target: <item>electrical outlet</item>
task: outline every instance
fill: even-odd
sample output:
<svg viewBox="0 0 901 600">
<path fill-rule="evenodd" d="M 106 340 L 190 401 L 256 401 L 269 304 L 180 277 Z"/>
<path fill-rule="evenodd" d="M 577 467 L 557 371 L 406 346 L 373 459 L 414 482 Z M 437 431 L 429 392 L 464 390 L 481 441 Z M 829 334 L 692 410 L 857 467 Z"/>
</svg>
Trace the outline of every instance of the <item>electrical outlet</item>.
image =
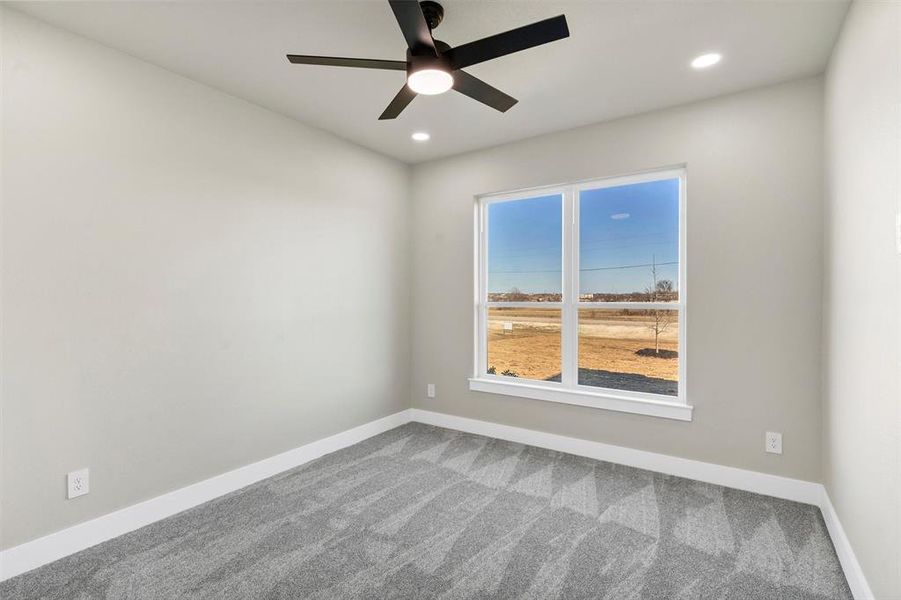
<svg viewBox="0 0 901 600">
<path fill-rule="evenodd" d="M 435 398 L 436 394 L 435 389 L 435 384 L 427 384 L 427 397 L 430 398 Z"/>
<path fill-rule="evenodd" d="M 765 450 L 767 453 L 782 454 L 782 434 L 777 432 L 766 432 L 765 443 Z"/>
<path fill-rule="evenodd" d="M 89 492 L 89 468 L 85 468 L 80 470 L 74 471 L 67 474 L 67 498 L 70 499 L 90 493 Z"/>
</svg>

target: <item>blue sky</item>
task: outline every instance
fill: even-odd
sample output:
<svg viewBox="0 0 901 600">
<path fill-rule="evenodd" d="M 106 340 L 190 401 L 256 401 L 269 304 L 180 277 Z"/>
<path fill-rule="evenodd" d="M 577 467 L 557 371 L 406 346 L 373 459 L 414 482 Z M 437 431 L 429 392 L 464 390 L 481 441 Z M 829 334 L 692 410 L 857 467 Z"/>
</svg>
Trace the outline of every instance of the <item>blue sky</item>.
<svg viewBox="0 0 901 600">
<path fill-rule="evenodd" d="M 608 292 L 615 293 L 642 291 L 651 285 L 651 270 L 648 264 L 657 262 L 658 279 L 671 279 L 677 286 L 678 234 L 678 179 L 672 179 L 584 191 L 580 195 L 580 293 Z M 488 209 L 488 293 L 505 292 L 515 287 L 526 293 L 561 293 L 562 235 L 562 201 L 560 196 L 542 196 L 519 201 L 492 203 Z"/>
</svg>

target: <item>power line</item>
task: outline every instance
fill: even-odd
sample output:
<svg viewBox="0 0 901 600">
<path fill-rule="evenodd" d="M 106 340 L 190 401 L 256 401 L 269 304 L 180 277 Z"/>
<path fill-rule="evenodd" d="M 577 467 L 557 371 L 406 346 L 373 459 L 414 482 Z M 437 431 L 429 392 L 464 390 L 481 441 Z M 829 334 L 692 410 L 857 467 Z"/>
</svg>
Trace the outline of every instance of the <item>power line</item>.
<svg viewBox="0 0 901 600">
<path fill-rule="evenodd" d="M 580 272 L 626 269 L 658 266 L 677 265 L 678 261 L 653 263 L 633 265 L 625 265 L 604 267 L 588 268 L 579 268 Z M 560 273 L 561 269 L 553 270 L 515 270 L 493 271 L 489 271 L 489 274 L 516 274 L 545 273 Z"/>
<path fill-rule="evenodd" d="M 543 273 L 560 273 L 562 269 L 557 269 L 555 270 L 515 270 L 493 271 L 489 271 L 488 274 L 520 274 Z"/>
<path fill-rule="evenodd" d="M 587 271 L 595 271 L 610 270 L 623 269 L 647 267 L 670 265 L 677 265 L 679 261 L 671 261 L 673 262 L 650 263 L 646 264 L 632 265 L 628 265 L 607 267 L 587 268 L 579 268 L 580 272 Z"/>
</svg>

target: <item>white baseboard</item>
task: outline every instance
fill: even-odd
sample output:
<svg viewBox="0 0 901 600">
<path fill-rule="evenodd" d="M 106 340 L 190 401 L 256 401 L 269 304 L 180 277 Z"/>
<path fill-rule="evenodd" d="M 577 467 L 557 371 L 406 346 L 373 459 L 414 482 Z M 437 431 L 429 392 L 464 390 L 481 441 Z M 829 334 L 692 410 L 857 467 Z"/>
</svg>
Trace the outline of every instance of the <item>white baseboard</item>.
<svg viewBox="0 0 901 600">
<path fill-rule="evenodd" d="M 874 596 L 866 579 L 829 496 L 824 486 L 823 488 L 820 506 L 827 529 L 831 538 L 847 581 L 855 600 L 873 600 Z"/>
<path fill-rule="evenodd" d="M 310 443 L 286 452 L 139 503 L 0 552 L 0 581 L 13 577 L 110 539 L 135 530 L 287 470 L 409 422 L 411 408 Z"/>
<path fill-rule="evenodd" d="M 634 449 L 419 409 L 408 409 L 240 468 L 0 552 L 0 581 L 10 578 L 188 509 L 401 425 L 413 421 L 559 451 L 814 505 L 820 508 L 855 600 L 871 600 L 873 596 L 826 491 L 821 484 Z"/>
<path fill-rule="evenodd" d="M 530 445 L 677 476 L 819 506 L 822 495 L 822 486 L 816 483 L 645 451 L 472 419 L 413 408 L 412 420 L 438 426 Z"/>
</svg>

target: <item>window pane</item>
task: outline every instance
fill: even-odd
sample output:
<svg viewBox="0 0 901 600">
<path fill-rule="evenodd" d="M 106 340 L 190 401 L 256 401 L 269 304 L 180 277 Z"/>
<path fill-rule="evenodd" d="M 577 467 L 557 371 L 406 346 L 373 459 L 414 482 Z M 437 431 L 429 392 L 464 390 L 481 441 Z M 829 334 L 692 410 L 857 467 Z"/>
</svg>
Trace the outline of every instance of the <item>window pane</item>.
<svg viewBox="0 0 901 600">
<path fill-rule="evenodd" d="M 561 370 L 561 311 L 557 309 L 535 308 L 489 308 L 488 312 L 487 333 L 487 369 L 489 374 L 538 380 L 559 381 Z"/>
<path fill-rule="evenodd" d="M 512 201 L 488 203 L 487 280 L 488 299 L 492 301 L 561 301 L 562 286 L 562 195 L 553 195 Z"/>
<path fill-rule="evenodd" d="M 579 197 L 579 284 L 581 301 L 627 302 L 648 301 L 662 302 L 678 300 L 679 220 L 679 179 L 668 179 L 620 186 L 581 191 Z"/>
<path fill-rule="evenodd" d="M 583 385 L 674 396 L 678 395 L 678 382 L 679 330 L 677 310 L 579 309 L 579 384 Z"/>
</svg>

